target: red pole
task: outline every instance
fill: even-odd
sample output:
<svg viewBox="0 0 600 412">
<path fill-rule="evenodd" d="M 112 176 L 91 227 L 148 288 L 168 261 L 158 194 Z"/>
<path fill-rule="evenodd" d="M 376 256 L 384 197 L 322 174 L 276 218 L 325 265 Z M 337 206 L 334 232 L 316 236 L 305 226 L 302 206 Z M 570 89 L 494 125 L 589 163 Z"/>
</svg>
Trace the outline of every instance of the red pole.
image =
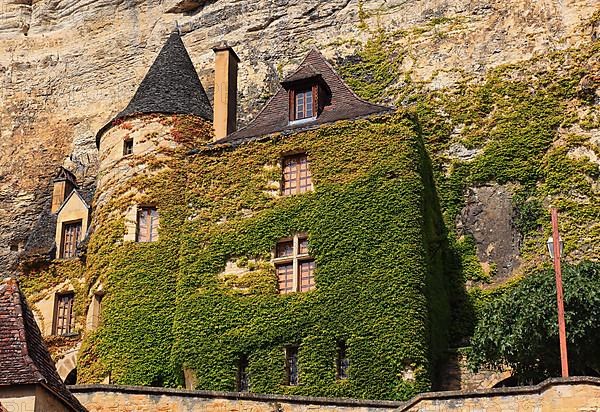
<svg viewBox="0 0 600 412">
<path fill-rule="evenodd" d="M 558 314 L 559 335 L 561 360 L 562 377 L 569 377 L 568 366 L 566 332 L 564 314 L 563 292 L 562 283 L 561 265 L 560 258 L 561 250 L 559 242 L 558 219 L 558 214 L 557 209 L 553 208 L 551 210 L 553 243 L 554 261 L 554 268 L 556 280 Z"/>
</svg>

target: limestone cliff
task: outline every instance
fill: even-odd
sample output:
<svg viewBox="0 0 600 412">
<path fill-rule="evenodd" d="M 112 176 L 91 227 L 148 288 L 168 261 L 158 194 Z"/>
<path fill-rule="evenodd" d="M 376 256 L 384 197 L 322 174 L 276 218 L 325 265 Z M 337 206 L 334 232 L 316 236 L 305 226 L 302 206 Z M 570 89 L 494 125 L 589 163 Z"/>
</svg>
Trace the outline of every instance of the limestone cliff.
<svg viewBox="0 0 600 412">
<path fill-rule="evenodd" d="M 240 55 L 240 121 L 247 122 L 274 91 L 281 76 L 287 73 L 311 47 L 317 46 L 330 60 L 341 64 L 352 60 L 359 45 L 379 31 L 394 33 L 405 52 L 395 60 L 400 73 L 409 73 L 413 81 L 423 81 L 432 90 L 451 86 L 464 77 L 483 76 L 489 68 L 502 64 L 526 60 L 537 54 L 589 43 L 598 37 L 598 26 L 585 25 L 597 8 L 596 0 L 541 1 L 509 0 L 502 2 L 487 0 L 201 0 L 95 0 L 0 0 L 0 272 L 14 271 L 17 256 L 42 210 L 49 205 L 51 176 L 57 166 L 64 165 L 76 173 L 81 184 L 93 186 L 97 165 L 94 137 L 97 130 L 126 105 L 168 34 L 178 22 L 193 61 L 209 94 L 212 88 L 213 45 L 225 39 Z M 384 92 L 377 98 L 391 102 L 396 97 L 393 91 Z"/>
</svg>

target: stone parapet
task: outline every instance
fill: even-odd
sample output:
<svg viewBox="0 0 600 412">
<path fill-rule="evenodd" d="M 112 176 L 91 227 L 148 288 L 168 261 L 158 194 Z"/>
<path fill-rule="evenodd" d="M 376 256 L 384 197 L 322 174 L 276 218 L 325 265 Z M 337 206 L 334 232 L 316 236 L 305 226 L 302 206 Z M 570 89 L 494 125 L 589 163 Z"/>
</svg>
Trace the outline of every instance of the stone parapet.
<svg viewBox="0 0 600 412">
<path fill-rule="evenodd" d="M 486 412 L 517 411 L 521 412 L 570 411 L 600 411 L 600 378 L 590 377 L 571 377 L 569 378 L 552 378 L 534 386 L 502 388 L 472 391 L 455 391 L 423 393 L 406 402 L 328 398 L 260 394 L 229 392 L 196 391 L 162 388 L 107 385 L 84 385 L 70 386 L 69 389 L 90 412 L 118 411 L 122 412 L 147 411 L 196 412 L 303 412 L 307 411 L 364 412 L 381 412 L 385 411 L 406 412 L 439 412 L 452 411 L 469 412 L 473 411 Z"/>
</svg>

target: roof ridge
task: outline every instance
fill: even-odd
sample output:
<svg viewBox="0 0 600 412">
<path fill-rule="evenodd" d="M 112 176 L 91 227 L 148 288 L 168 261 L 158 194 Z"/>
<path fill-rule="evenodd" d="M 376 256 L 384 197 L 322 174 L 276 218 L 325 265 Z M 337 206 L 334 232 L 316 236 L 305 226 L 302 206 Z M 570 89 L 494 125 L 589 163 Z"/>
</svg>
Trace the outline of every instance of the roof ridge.
<svg viewBox="0 0 600 412">
<path fill-rule="evenodd" d="M 29 344 L 27 338 L 27 332 L 25 328 L 22 297 L 20 289 L 18 286 L 18 281 L 13 277 L 9 277 L 4 279 L 5 290 L 8 289 L 8 291 L 11 295 L 13 301 L 12 303 L 16 314 L 16 318 L 15 320 L 18 339 L 21 343 L 21 352 L 26 364 L 30 369 L 31 372 L 39 382 L 43 382 L 46 380 L 29 354 Z"/>
<path fill-rule="evenodd" d="M 364 103 L 381 107 L 389 110 L 392 107 L 382 105 L 375 103 L 370 102 L 362 98 L 355 93 L 353 89 L 349 86 L 325 57 L 318 49 L 314 48 L 312 51 L 316 52 L 324 62 L 331 70 L 333 73 L 340 81 L 350 92 L 355 98 Z"/>
</svg>

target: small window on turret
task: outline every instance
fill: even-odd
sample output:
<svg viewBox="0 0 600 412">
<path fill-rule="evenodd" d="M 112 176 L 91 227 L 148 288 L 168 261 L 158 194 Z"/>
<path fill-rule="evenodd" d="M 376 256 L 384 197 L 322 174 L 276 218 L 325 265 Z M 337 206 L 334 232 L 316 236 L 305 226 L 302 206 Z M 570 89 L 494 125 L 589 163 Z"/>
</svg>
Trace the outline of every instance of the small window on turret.
<svg viewBox="0 0 600 412">
<path fill-rule="evenodd" d="M 134 142 L 133 138 L 129 138 L 124 140 L 123 151 L 123 155 L 126 156 L 132 154 L 133 154 L 133 148 Z"/>
</svg>

